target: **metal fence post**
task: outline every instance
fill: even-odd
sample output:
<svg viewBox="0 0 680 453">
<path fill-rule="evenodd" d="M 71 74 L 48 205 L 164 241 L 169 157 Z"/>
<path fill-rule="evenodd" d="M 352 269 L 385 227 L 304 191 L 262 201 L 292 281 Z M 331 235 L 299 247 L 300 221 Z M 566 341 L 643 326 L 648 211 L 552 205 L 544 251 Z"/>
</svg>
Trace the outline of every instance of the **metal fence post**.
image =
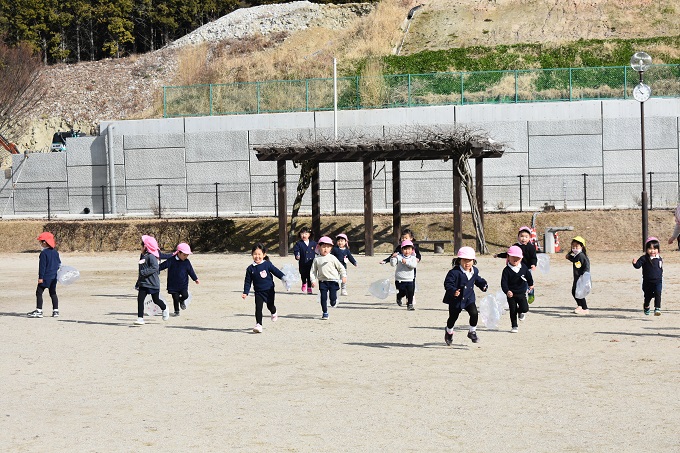
<svg viewBox="0 0 680 453">
<path fill-rule="evenodd" d="M 652 209 L 653 201 L 653 192 L 652 175 L 655 173 L 653 172 L 648 172 L 649 176 L 649 185 L 650 189 L 649 202 L 649 207 L 650 211 Z"/>
<path fill-rule="evenodd" d="M 163 116 L 166 117 L 167 117 L 167 87 L 164 86 L 163 89 Z"/>
<path fill-rule="evenodd" d="M 103 185 L 101 186 L 102 194 L 102 219 L 105 220 L 105 185 Z"/>
<path fill-rule="evenodd" d="M 519 211 L 522 212 L 523 210 L 523 205 L 522 186 L 522 175 L 518 175 L 519 181 Z"/>
<path fill-rule="evenodd" d="M 216 214 L 216 218 L 219 218 L 219 202 L 218 187 L 219 183 L 217 182 L 213 184 L 215 184 L 215 204 Z"/>
<path fill-rule="evenodd" d="M 47 201 L 48 217 L 48 221 L 51 220 L 51 204 L 50 193 L 51 187 L 48 186 L 47 189 Z"/>
<path fill-rule="evenodd" d="M 514 71 L 515 83 L 515 103 L 518 103 L 518 71 L 516 70 Z"/>
<path fill-rule="evenodd" d="M 274 216 L 277 217 L 278 215 L 278 205 L 277 207 L 278 192 L 277 181 L 273 181 L 274 191 Z"/>
<path fill-rule="evenodd" d="M 573 91 L 572 93 L 573 88 L 572 73 L 572 69 L 570 66 L 569 71 L 569 101 L 572 101 Z"/>
<path fill-rule="evenodd" d="M 257 104 L 257 112 L 259 115 L 260 111 L 261 94 L 260 92 L 260 82 L 256 82 L 256 94 L 257 100 L 256 98 Z"/>
<path fill-rule="evenodd" d="M 587 189 L 586 180 L 587 174 L 585 173 L 583 173 L 583 181 L 584 201 L 584 211 L 587 211 Z"/>
<path fill-rule="evenodd" d="M 308 112 L 309 112 L 309 79 L 305 79 L 305 87 L 306 91 L 305 96 L 305 111 Z"/>
<path fill-rule="evenodd" d="M 337 215 L 337 180 L 335 179 L 333 179 L 333 195 L 334 211 L 334 215 Z"/>
<path fill-rule="evenodd" d="M 407 99 L 407 103 L 408 107 L 411 107 L 411 95 L 412 97 L 411 90 L 411 74 L 408 74 L 408 85 L 407 92 L 408 94 Z"/>
<path fill-rule="evenodd" d="M 213 116 L 213 84 L 209 84 L 209 115 Z"/>
<path fill-rule="evenodd" d="M 360 94 L 360 84 L 359 75 L 355 76 L 355 80 L 356 98 L 356 107 L 358 111 L 360 108 L 361 103 Z"/>
<path fill-rule="evenodd" d="M 161 216 L 162 209 L 161 206 L 161 184 L 157 184 L 158 192 L 158 217 L 160 220 Z"/>
<path fill-rule="evenodd" d="M 464 74 L 462 71 L 460 74 L 460 87 L 461 101 L 461 105 L 465 104 L 464 103 Z"/>
</svg>

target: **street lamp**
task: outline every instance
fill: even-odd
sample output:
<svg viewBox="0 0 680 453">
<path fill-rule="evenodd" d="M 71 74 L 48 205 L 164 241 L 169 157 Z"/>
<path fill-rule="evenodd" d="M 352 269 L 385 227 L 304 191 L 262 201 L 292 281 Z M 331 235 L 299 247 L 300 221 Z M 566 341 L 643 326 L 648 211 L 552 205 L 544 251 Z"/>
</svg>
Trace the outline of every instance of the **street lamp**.
<svg viewBox="0 0 680 453">
<path fill-rule="evenodd" d="M 639 83 L 633 88 L 633 98 L 640 102 L 641 132 L 641 151 L 642 173 L 642 192 L 641 196 L 642 210 L 642 236 L 643 252 L 648 235 L 648 217 L 647 196 L 645 175 L 646 171 L 645 156 L 644 110 L 644 102 L 648 100 L 651 94 L 651 88 L 647 85 L 643 83 L 643 74 L 652 65 L 652 59 L 646 52 L 636 52 L 631 58 L 630 62 L 632 69 L 638 72 L 639 76 Z"/>
</svg>

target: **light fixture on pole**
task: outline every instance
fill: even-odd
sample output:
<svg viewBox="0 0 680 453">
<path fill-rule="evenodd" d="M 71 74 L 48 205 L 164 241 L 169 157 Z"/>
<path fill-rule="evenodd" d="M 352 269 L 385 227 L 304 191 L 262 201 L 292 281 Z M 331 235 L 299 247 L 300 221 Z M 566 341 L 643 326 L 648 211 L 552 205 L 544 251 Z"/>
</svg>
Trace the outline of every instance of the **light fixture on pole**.
<svg viewBox="0 0 680 453">
<path fill-rule="evenodd" d="M 646 183 L 645 175 L 646 171 L 645 152 L 644 108 L 644 102 L 648 100 L 651 95 L 651 88 L 643 82 L 643 74 L 652 65 L 652 59 L 646 52 L 636 52 L 631 58 L 630 62 L 632 69 L 638 72 L 639 76 L 639 83 L 633 88 L 633 98 L 640 102 L 641 148 L 642 178 L 642 192 L 641 196 L 642 212 L 642 246 L 644 252 L 645 243 L 648 236 L 648 213 Z"/>
</svg>

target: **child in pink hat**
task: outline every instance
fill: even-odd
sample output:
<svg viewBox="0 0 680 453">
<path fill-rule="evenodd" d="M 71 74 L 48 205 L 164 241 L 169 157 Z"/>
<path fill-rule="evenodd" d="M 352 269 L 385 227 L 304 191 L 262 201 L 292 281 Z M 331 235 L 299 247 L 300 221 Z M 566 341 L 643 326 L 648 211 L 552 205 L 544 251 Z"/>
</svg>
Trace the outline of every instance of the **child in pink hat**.
<svg viewBox="0 0 680 453">
<path fill-rule="evenodd" d="M 310 273 L 312 287 L 316 286 L 317 281 L 319 286 L 320 299 L 322 310 L 322 320 L 328 320 L 327 302 L 329 298 L 331 307 L 337 307 L 337 294 L 339 287 L 338 280 L 345 284 L 347 280 L 347 274 L 346 270 L 337 258 L 330 253 L 333 247 L 333 242 L 328 236 L 324 236 L 318 240 L 319 255 L 313 261 Z"/>
<path fill-rule="evenodd" d="M 519 314 L 519 320 L 523 321 L 529 309 L 527 298 L 527 292 L 532 289 L 534 284 L 531 272 L 522 261 L 523 255 L 522 249 L 517 246 L 511 246 L 507 252 L 507 266 L 502 270 L 501 283 L 501 290 L 505 293 L 508 300 L 511 325 L 511 333 L 518 333 L 518 312 Z"/>
<path fill-rule="evenodd" d="M 470 247 L 461 247 L 452 262 L 453 268 L 448 272 L 444 282 L 445 294 L 442 302 L 449 305 L 449 316 L 445 330 L 445 343 L 450 346 L 453 341 L 454 326 L 462 310 L 466 310 L 470 316 L 468 337 L 474 344 L 479 341 L 476 331 L 479 316 L 476 305 L 475 286 L 485 292 L 488 288 L 486 280 L 481 277 L 476 266 L 475 251 Z"/>
<path fill-rule="evenodd" d="M 186 309 L 186 301 L 189 296 L 188 290 L 189 276 L 196 284 L 200 283 L 198 278 L 188 257 L 192 254 L 190 246 L 186 243 L 179 243 L 176 249 L 176 252 L 160 264 L 159 270 L 162 271 L 168 268 L 167 287 L 168 293 L 172 296 L 174 308 L 174 316 L 180 316 L 180 309 Z"/>
<path fill-rule="evenodd" d="M 348 239 L 345 234 L 341 233 L 336 236 L 336 244 L 333 248 L 331 252 L 347 270 L 347 263 L 348 261 L 356 267 L 357 267 L 357 262 L 350 251 Z M 341 283 L 341 295 L 345 296 L 348 295 L 347 291 L 347 287 L 346 283 Z"/>
<path fill-rule="evenodd" d="M 136 285 L 138 292 L 137 303 L 138 301 L 138 318 L 135 322 L 136 325 L 144 325 L 144 303 L 147 295 L 150 295 L 154 303 L 160 307 L 162 311 L 164 321 L 169 318 L 169 311 L 166 305 L 159 297 L 160 289 L 159 266 L 158 258 L 160 255 L 158 243 L 154 237 L 143 234 L 141 245 L 141 253 L 138 265 L 138 279 Z"/>
<path fill-rule="evenodd" d="M 61 264 L 59 253 L 55 249 L 56 243 L 53 234 L 49 232 L 42 232 L 36 239 L 40 242 L 41 250 L 39 257 L 39 267 L 36 294 L 36 309 L 26 314 L 30 318 L 43 318 L 43 292 L 47 287 L 52 303 L 52 317 L 59 317 L 59 303 L 56 288 L 58 280 L 57 276 L 58 270 Z"/>
<path fill-rule="evenodd" d="M 402 299 L 406 297 L 408 310 L 415 310 L 413 300 L 415 289 L 415 270 L 418 264 L 418 260 L 414 252 L 414 243 L 410 240 L 403 240 L 400 246 L 400 252 L 390 258 L 390 264 L 395 268 L 395 286 L 398 291 L 396 298 L 397 305 L 402 306 Z"/>
</svg>

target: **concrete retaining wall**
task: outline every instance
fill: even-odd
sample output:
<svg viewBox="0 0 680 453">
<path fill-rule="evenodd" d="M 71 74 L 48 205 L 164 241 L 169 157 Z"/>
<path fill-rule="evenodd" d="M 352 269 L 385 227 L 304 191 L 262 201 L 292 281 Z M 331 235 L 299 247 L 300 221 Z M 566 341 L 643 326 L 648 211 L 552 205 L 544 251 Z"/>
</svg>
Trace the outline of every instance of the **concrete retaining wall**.
<svg viewBox="0 0 680 453">
<path fill-rule="evenodd" d="M 220 215 L 274 215 L 276 164 L 257 161 L 253 147 L 260 144 L 333 135 L 333 112 L 294 113 L 102 122 L 100 136 L 68 139 L 68 152 L 14 156 L 11 176 L 0 184 L 0 206 L 2 216 L 45 216 L 49 207 L 51 215 L 99 215 L 111 212 L 109 166 L 109 150 L 115 163 L 116 206 L 118 214 L 145 215 L 155 214 L 214 215 L 218 201 Z M 584 174 L 587 207 L 635 207 L 639 203 L 641 188 L 640 103 L 632 101 L 592 101 L 538 104 L 469 105 L 338 112 L 339 136 L 388 136 L 406 127 L 458 124 L 486 131 L 490 137 L 507 145 L 503 158 L 484 160 L 486 210 L 513 209 L 536 209 L 546 204 L 577 209 L 584 207 Z M 652 172 L 652 207 L 674 206 L 678 199 L 680 99 L 653 99 L 645 103 L 646 172 Z M 452 162 L 402 162 L 402 192 L 404 212 L 451 210 L 452 203 Z M 360 163 L 321 164 L 321 199 L 323 212 L 363 212 L 362 167 Z M 391 163 L 376 162 L 374 170 L 374 210 L 391 212 Z M 294 200 L 299 171 L 287 163 L 289 207 Z M 305 195 L 303 210 L 310 211 L 310 194 Z M 108 150 L 108 134 L 113 146 Z"/>
</svg>

